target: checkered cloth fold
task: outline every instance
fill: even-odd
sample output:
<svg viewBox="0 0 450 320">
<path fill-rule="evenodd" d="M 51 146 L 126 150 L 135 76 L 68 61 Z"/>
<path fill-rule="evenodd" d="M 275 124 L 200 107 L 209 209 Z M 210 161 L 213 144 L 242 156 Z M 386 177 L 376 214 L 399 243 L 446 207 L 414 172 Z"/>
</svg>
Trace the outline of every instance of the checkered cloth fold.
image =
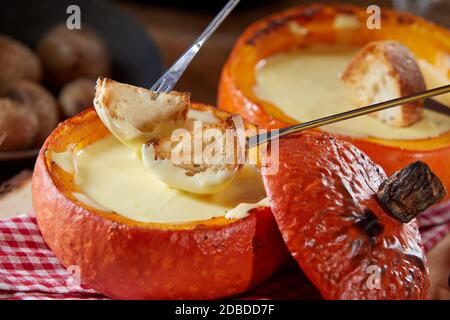
<svg viewBox="0 0 450 320">
<path fill-rule="evenodd" d="M 23 214 L 10 219 L 0 220 L 0 299 L 108 299 L 94 290 L 76 283 L 72 274 L 73 270 L 66 270 L 60 263 L 45 243 L 39 230 L 35 217 L 28 214 Z M 242 299 L 308 299 L 321 297 L 306 278 L 297 265 L 291 258 L 286 263 L 270 278 L 256 288 L 238 297 Z M 450 230 L 450 201 L 425 212 L 418 219 L 425 249 L 430 251 Z"/>
<path fill-rule="evenodd" d="M 419 215 L 417 218 L 420 227 L 420 231 L 425 250 L 428 251 L 432 249 L 436 244 L 450 232 L 450 201 L 437 206 Z"/>
<path fill-rule="evenodd" d="M 94 290 L 70 284 L 71 277 L 70 273 L 61 265 L 53 253 L 45 243 L 39 230 L 35 217 L 27 214 L 23 214 L 10 219 L 0 220 L 0 299 L 13 298 L 86 298 L 97 297 L 98 295 Z"/>
</svg>

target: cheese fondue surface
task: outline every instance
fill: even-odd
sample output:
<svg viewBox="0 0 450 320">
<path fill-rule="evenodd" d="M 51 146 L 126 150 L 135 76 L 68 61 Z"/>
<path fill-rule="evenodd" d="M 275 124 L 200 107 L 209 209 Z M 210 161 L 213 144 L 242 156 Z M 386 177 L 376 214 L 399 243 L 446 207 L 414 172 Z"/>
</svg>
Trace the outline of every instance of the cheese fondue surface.
<svg viewBox="0 0 450 320">
<path fill-rule="evenodd" d="M 355 103 L 352 93 L 339 78 L 340 75 L 359 48 L 334 46 L 316 46 L 276 55 L 260 62 L 256 68 L 256 84 L 253 90 L 258 97 L 275 105 L 288 116 L 298 121 L 304 122 L 333 114 L 350 110 L 361 106 Z M 424 139 L 437 136 L 450 130 L 450 118 L 430 110 L 425 110 L 423 119 L 410 127 L 396 128 L 389 126 L 377 119 L 369 116 L 363 116 L 322 127 L 322 130 L 337 134 L 348 135 L 358 137 L 373 137 L 385 139 L 402 140 Z"/>
<path fill-rule="evenodd" d="M 233 182 L 224 190 L 215 194 L 204 196 L 197 195 L 170 188 L 153 176 L 150 170 L 146 169 L 139 157 L 130 148 L 120 143 L 112 134 L 73 154 L 69 150 L 62 153 L 53 153 L 52 160 L 65 171 L 72 171 L 68 164 L 73 158 L 75 183 L 79 191 L 73 195 L 77 200 L 90 207 L 107 211 L 112 211 L 136 221 L 162 223 L 177 223 L 204 220 L 219 216 L 224 216 L 230 218 L 243 218 L 251 208 L 268 205 L 264 188 L 260 174 L 254 166 L 245 166 Z"/>
</svg>

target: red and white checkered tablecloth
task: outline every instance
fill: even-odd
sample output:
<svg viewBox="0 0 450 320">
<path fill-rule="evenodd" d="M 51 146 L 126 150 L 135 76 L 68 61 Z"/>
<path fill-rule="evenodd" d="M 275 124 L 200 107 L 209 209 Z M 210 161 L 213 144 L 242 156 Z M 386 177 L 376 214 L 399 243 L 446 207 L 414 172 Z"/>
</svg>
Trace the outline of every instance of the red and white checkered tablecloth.
<svg viewBox="0 0 450 320">
<path fill-rule="evenodd" d="M 76 283 L 70 269 L 66 270 L 60 263 L 45 243 L 39 230 L 35 217 L 28 214 L 23 214 L 13 218 L 0 220 L 0 299 L 108 299 L 104 295 Z M 236 298 L 243 299 L 308 299 L 321 298 L 313 286 L 309 283 L 300 269 L 291 258 L 270 278 L 256 288 Z M 427 251 L 434 247 L 450 230 L 450 202 L 431 209 L 418 217 L 424 245 Z"/>
<path fill-rule="evenodd" d="M 450 232 L 450 200 L 448 202 L 440 205 L 419 215 L 417 219 L 419 223 L 421 235 L 425 250 L 428 251 L 432 249 L 436 244 Z"/>
</svg>

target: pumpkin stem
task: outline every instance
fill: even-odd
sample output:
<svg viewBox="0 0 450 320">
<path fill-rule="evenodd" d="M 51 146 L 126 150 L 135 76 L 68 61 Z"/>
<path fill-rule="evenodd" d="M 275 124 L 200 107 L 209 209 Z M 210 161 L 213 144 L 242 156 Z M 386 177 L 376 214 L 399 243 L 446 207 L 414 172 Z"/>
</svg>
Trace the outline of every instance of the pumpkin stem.
<svg viewBox="0 0 450 320">
<path fill-rule="evenodd" d="M 430 169 L 427 164 L 417 161 L 396 172 L 381 184 L 377 193 L 378 201 L 391 216 L 403 223 L 408 223 L 418 215 L 423 212 L 429 207 L 443 199 L 446 195 L 446 190 L 441 181 Z"/>
</svg>

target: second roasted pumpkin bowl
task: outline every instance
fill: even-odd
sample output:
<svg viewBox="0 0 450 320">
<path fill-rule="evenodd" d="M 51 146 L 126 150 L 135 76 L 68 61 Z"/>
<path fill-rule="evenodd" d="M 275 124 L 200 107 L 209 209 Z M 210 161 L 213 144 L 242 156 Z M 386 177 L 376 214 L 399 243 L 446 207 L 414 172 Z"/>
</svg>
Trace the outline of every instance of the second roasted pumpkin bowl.
<svg viewBox="0 0 450 320">
<path fill-rule="evenodd" d="M 123 299 L 207 299 L 231 296 L 245 291 L 265 279 L 280 265 L 287 252 L 270 209 L 263 206 L 252 209 L 243 217 L 230 219 L 215 213 L 232 208 L 238 200 L 247 201 L 263 187 L 261 177 L 256 182 L 250 179 L 256 177 L 254 172 L 246 172 L 242 180 L 254 189 L 250 192 L 236 188 L 220 201 L 212 197 L 188 196 L 181 191 L 171 190 L 150 178 L 146 173 L 132 164 L 139 160 L 121 156 L 121 150 L 126 147 L 116 141 L 102 123 L 94 110 L 90 109 L 63 123 L 50 135 L 42 149 L 36 163 L 33 180 L 33 203 L 40 228 L 45 240 L 57 257 L 66 267 L 75 265 L 81 269 L 82 282 L 111 297 Z M 135 212 L 140 200 L 162 211 L 152 218 Z M 191 109 L 221 118 L 228 116 L 225 112 L 202 105 L 193 105 Z M 74 168 L 70 158 L 65 158 L 68 149 L 78 157 Z M 175 213 L 164 221 L 159 220 L 165 210 Z M 103 167 L 116 168 L 117 172 L 103 171 Z M 145 193 L 137 188 L 145 189 L 153 184 L 152 189 Z M 148 185 L 140 184 L 139 175 L 145 180 Z M 113 156 L 108 158 L 109 147 L 113 149 Z M 101 193 L 106 187 L 110 192 Z M 123 212 L 127 207 L 131 212 Z"/>
<path fill-rule="evenodd" d="M 324 61 L 322 66 L 307 64 L 317 58 L 317 52 L 309 52 L 303 49 L 316 46 L 338 48 L 336 62 L 341 63 L 348 54 L 372 41 L 395 40 L 406 46 L 422 64 L 431 68 L 442 71 L 439 77 L 445 83 L 449 74 L 448 59 L 450 52 L 450 35 L 449 31 L 415 16 L 382 8 L 381 13 L 381 28 L 369 29 L 366 25 L 368 15 L 365 8 L 345 5 L 328 6 L 316 4 L 292 9 L 261 20 L 249 26 L 239 39 L 223 69 L 219 89 L 218 105 L 221 109 L 240 114 L 248 121 L 265 128 L 279 128 L 337 112 L 334 108 L 328 109 L 334 103 L 333 99 L 316 107 L 321 113 L 310 119 L 292 116 L 295 112 L 280 106 L 289 104 L 293 97 L 286 92 L 289 88 L 296 91 L 296 104 L 300 110 L 304 104 L 304 95 L 327 95 L 326 89 L 322 92 L 314 92 L 327 86 L 315 75 L 323 69 L 322 73 L 337 77 L 333 72 L 334 68 L 329 61 Z M 450 173 L 447 169 L 447 164 L 450 160 L 450 131 L 444 131 L 440 134 L 425 138 L 403 139 L 399 136 L 387 137 L 395 129 L 385 128 L 378 132 L 381 136 L 365 136 L 351 135 L 344 131 L 334 133 L 354 144 L 370 156 L 373 161 L 381 165 L 389 175 L 412 162 L 419 160 L 426 162 L 450 189 Z M 290 77 L 280 75 L 273 75 L 272 82 L 267 82 L 266 86 L 276 83 L 281 93 L 280 103 L 274 95 L 261 94 L 261 79 L 269 74 L 258 74 L 258 70 L 263 70 L 269 63 L 274 70 L 295 68 L 294 64 L 284 63 L 293 52 L 302 52 L 305 63 L 294 72 L 302 73 L 313 86 L 308 89 L 300 86 L 302 82 L 295 84 L 289 84 Z M 425 77 L 428 87 L 433 80 L 428 73 Z M 341 48 L 352 48 L 349 52 Z"/>
</svg>

